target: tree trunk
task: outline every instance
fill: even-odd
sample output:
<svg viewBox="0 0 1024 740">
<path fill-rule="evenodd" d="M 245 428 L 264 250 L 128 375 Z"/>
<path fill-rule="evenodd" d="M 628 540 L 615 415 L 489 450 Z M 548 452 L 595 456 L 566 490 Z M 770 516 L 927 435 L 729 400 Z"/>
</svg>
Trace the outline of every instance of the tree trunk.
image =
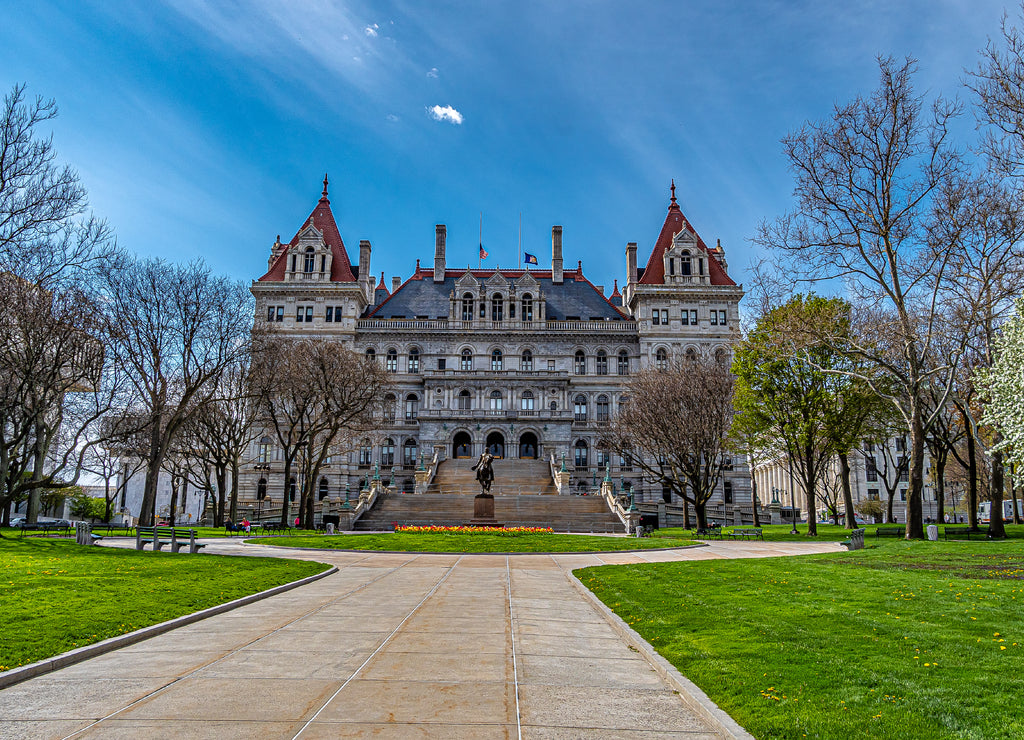
<svg viewBox="0 0 1024 740">
<path fill-rule="evenodd" d="M 44 431 L 41 419 L 35 423 L 35 440 L 33 448 L 33 462 L 32 481 L 41 481 L 43 476 L 43 470 L 45 463 L 45 451 L 43 439 Z M 26 520 L 31 524 L 37 523 L 40 511 L 41 499 L 41 490 L 39 486 L 33 486 L 29 493 Z"/>
<path fill-rule="evenodd" d="M 759 509 L 758 494 L 756 478 L 755 478 L 752 473 L 751 478 L 752 504 L 753 512 L 753 527 L 761 527 Z"/>
<path fill-rule="evenodd" d="M 845 529 L 853 529 L 857 527 L 850 480 L 851 471 L 847 452 L 838 453 L 838 457 L 840 464 L 842 489 L 844 509 L 846 513 L 845 520 Z"/>
<path fill-rule="evenodd" d="M 229 511 L 229 515 L 233 521 L 237 518 L 238 496 L 239 466 L 236 458 L 231 461 L 231 485 Z"/>
<path fill-rule="evenodd" d="M 105 476 L 104 481 L 105 488 L 104 489 L 104 499 L 105 505 L 103 523 L 109 523 L 112 515 L 112 499 L 110 495 L 110 478 Z"/>
<path fill-rule="evenodd" d="M 142 500 L 141 504 L 138 524 L 145 526 L 153 526 L 155 522 L 155 507 L 158 479 L 165 455 L 165 451 L 160 438 L 160 428 L 162 424 L 162 414 L 157 413 L 151 421 L 152 426 L 150 440 L 150 445 Z"/>
<path fill-rule="evenodd" d="M 945 523 L 945 490 L 944 473 L 946 465 L 946 457 L 943 455 L 935 458 L 935 466 L 936 476 L 935 485 L 937 505 L 937 519 L 938 523 Z"/>
<path fill-rule="evenodd" d="M 286 455 L 284 462 L 284 482 L 282 500 L 282 508 L 280 524 L 285 527 L 290 526 L 289 517 L 290 511 L 289 500 L 291 484 L 290 484 L 292 465 L 292 459 Z"/>
<path fill-rule="evenodd" d="M 894 519 L 893 512 L 893 503 L 895 494 L 895 490 L 887 490 L 887 495 L 888 499 L 887 504 L 887 511 L 885 521 L 885 523 L 893 523 Z"/>
<path fill-rule="evenodd" d="M 992 452 L 992 460 L 991 511 L 988 535 L 990 539 L 1005 539 L 1006 535 L 1003 517 L 1003 500 L 1004 476 L 1003 453 L 999 450 Z M 997 435 L 996 442 L 1000 441 L 1002 435 Z"/>
<path fill-rule="evenodd" d="M 1010 481 L 1010 486 L 1009 486 L 1012 504 L 1013 516 L 1013 524 L 1021 524 L 1021 515 L 1020 508 L 1018 504 L 1017 487 L 1016 464 L 1011 464 Z"/>
<path fill-rule="evenodd" d="M 227 471 L 223 465 L 215 465 L 215 471 L 217 490 L 217 497 L 216 504 L 214 508 L 214 526 L 219 527 L 224 525 L 226 497 L 226 481 Z M 232 513 L 232 522 L 236 521 L 233 513 Z"/>
<path fill-rule="evenodd" d="M 922 417 L 919 405 L 915 405 L 915 410 L 912 418 L 911 439 L 912 446 L 910 464 L 909 487 L 906 515 L 906 539 L 925 539 L 923 520 L 922 496 L 924 477 L 924 456 L 925 438 Z"/>
<path fill-rule="evenodd" d="M 969 425 L 966 436 L 968 459 L 968 493 L 967 502 L 969 527 L 971 531 L 979 531 L 978 520 L 978 473 L 976 441 Z M 964 414 L 965 424 L 969 421 Z"/>
<path fill-rule="evenodd" d="M 707 530 L 707 521 L 705 505 L 704 503 L 694 503 L 694 508 L 697 521 L 697 528 L 701 531 Z"/>
<path fill-rule="evenodd" d="M 172 477 L 171 486 L 171 493 L 169 519 L 169 523 L 171 527 L 176 526 L 176 512 L 178 497 L 178 493 L 179 479 Z"/>
</svg>

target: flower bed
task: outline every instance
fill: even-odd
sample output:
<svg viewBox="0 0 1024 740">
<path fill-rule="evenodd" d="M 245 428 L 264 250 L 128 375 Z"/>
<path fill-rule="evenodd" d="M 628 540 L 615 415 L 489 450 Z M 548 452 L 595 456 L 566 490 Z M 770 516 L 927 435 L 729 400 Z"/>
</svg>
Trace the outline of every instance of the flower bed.
<svg viewBox="0 0 1024 740">
<path fill-rule="evenodd" d="M 395 528 L 395 533 L 422 534 L 493 535 L 512 537 L 526 535 L 549 534 L 553 533 L 552 528 L 530 527 L 499 527 L 465 526 L 400 526 Z"/>
</svg>

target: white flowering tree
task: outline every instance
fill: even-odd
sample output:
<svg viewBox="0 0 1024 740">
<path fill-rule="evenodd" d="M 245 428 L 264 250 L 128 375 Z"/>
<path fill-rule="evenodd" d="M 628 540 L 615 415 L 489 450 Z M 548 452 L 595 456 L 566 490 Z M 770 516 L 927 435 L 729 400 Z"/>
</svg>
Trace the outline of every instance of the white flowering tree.
<svg viewBox="0 0 1024 740">
<path fill-rule="evenodd" d="M 997 355 L 992 367 L 979 372 L 978 383 L 987 398 L 983 421 L 996 427 L 1002 433 L 1002 440 L 998 447 L 1004 451 L 1007 457 L 1017 465 L 1024 465 L 1024 298 L 1017 299 L 1015 314 L 1003 325 L 1001 334 L 996 340 Z"/>
</svg>

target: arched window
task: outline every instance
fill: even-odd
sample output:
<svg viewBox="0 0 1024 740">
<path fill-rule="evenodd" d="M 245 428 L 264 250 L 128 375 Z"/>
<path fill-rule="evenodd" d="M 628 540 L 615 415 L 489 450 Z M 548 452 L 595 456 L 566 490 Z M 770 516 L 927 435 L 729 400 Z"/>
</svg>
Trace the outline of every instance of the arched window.
<svg viewBox="0 0 1024 740">
<path fill-rule="evenodd" d="M 306 247 L 304 258 L 304 272 L 311 273 L 314 271 L 315 262 L 314 247 Z"/>
<path fill-rule="evenodd" d="M 503 356 L 501 350 L 497 349 L 492 351 L 491 360 L 491 371 L 499 371 L 503 370 Z"/>
<path fill-rule="evenodd" d="M 576 350 L 574 357 L 574 372 L 578 375 L 582 375 L 586 373 L 586 364 L 585 355 L 582 350 Z"/>
<path fill-rule="evenodd" d="M 471 349 L 464 349 L 461 353 L 461 371 L 471 371 L 473 368 L 473 361 Z"/>
<path fill-rule="evenodd" d="M 257 500 L 262 501 L 266 499 L 267 491 L 267 482 L 266 478 L 260 478 L 257 484 Z"/>
<path fill-rule="evenodd" d="M 403 446 L 403 467 L 407 468 L 414 468 L 417 460 L 417 443 L 415 439 L 411 438 L 406 440 Z"/>
<path fill-rule="evenodd" d="M 521 370 L 527 372 L 533 371 L 533 356 L 531 350 L 524 350 L 521 356 Z"/>
<path fill-rule="evenodd" d="M 382 442 L 381 449 L 380 463 L 382 467 L 390 467 L 394 466 L 394 455 L 395 451 L 394 442 L 391 438 L 387 438 Z"/>
<path fill-rule="evenodd" d="M 293 476 L 289 478 L 288 485 L 288 490 L 289 502 L 294 502 L 296 498 L 296 478 Z"/>
<path fill-rule="evenodd" d="M 726 351 L 722 348 L 718 348 L 715 352 L 715 362 L 719 365 L 726 365 Z"/>
<path fill-rule="evenodd" d="M 472 407 L 472 398 L 470 392 L 467 390 L 461 390 L 458 395 L 458 410 L 470 410 Z"/>
<path fill-rule="evenodd" d="M 633 468 L 632 456 L 632 452 L 630 448 L 626 447 L 622 449 L 620 456 L 620 469 L 624 472 L 631 472 Z"/>
<path fill-rule="evenodd" d="M 587 421 L 587 398 L 582 394 L 578 394 L 574 400 L 574 421 Z"/>
<path fill-rule="evenodd" d="M 328 496 L 329 490 L 329 486 L 328 481 L 326 477 L 322 477 L 319 482 L 318 491 L 318 501 L 322 501 Z"/>
<path fill-rule="evenodd" d="M 384 418 L 387 423 L 394 423 L 396 416 L 397 397 L 393 394 L 388 393 L 384 398 L 383 406 Z"/>
<path fill-rule="evenodd" d="M 598 422 L 609 422 L 609 400 L 607 395 L 601 394 L 596 398 L 596 417 Z"/>
<path fill-rule="evenodd" d="M 667 370 L 668 364 L 667 354 L 664 348 L 659 348 L 656 352 L 656 368 L 659 370 Z"/>
<path fill-rule="evenodd" d="M 491 319 L 494 321 L 503 321 L 503 305 L 504 303 L 502 295 L 494 295 L 491 300 Z"/>
<path fill-rule="evenodd" d="M 620 376 L 629 375 L 629 357 L 626 350 L 621 350 L 618 354 L 617 371 Z"/>
<path fill-rule="evenodd" d="M 688 250 L 683 250 L 681 254 L 680 267 L 680 271 L 682 275 L 687 276 L 691 275 L 692 271 L 690 253 Z"/>
<path fill-rule="evenodd" d="M 574 462 L 577 469 L 585 468 L 589 467 L 588 445 L 586 441 L 581 439 L 576 442 L 574 446 Z"/>
<path fill-rule="evenodd" d="M 265 436 L 260 439 L 258 446 L 258 453 L 257 458 L 259 463 L 266 464 L 270 462 L 271 456 L 271 439 L 267 436 Z"/>
<path fill-rule="evenodd" d="M 364 438 L 359 449 L 359 454 L 358 463 L 360 467 L 369 467 L 372 463 L 372 450 L 371 443 L 369 438 Z"/>
<path fill-rule="evenodd" d="M 528 293 L 525 293 L 521 301 L 521 320 L 525 322 L 533 322 L 533 302 L 532 295 Z"/>
<path fill-rule="evenodd" d="M 532 415 L 535 409 L 535 399 L 532 391 L 526 390 L 521 393 L 521 410 L 529 415 Z"/>
<path fill-rule="evenodd" d="M 420 369 L 420 353 L 418 349 L 414 347 L 409 350 L 407 364 L 409 373 L 419 373 Z"/>
<path fill-rule="evenodd" d="M 596 358 L 596 375 L 608 375 L 608 362 L 607 353 L 603 350 L 598 350 Z"/>
<path fill-rule="evenodd" d="M 610 455 L 606 442 L 600 441 L 595 447 L 595 465 L 600 469 L 604 469 L 610 462 Z"/>
<path fill-rule="evenodd" d="M 687 349 L 685 355 L 687 364 L 691 365 L 696 365 L 697 361 L 697 354 L 694 348 L 690 347 L 692 348 Z"/>
<path fill-rule="evenodd" d="M 497 390 L 491 392 L 489 399 L 490 405 L 490 410 L 493 412 L 499 412 L 503 410 L 503 396 L 501 392 Z"/>
<path fill-rule="evenodd" d="M 366 359 L 373 362 L 376 358 L 375 348 L 370 347 L 365 350 L 365 355 Z"/>
<path fill-rule="evenodd" d="M 393 373 L 397 373 L 398 368 L 397 351 L 392 348 L 387 350 L 385 367 L 386 367 L 387 372 Z"/>
<path fill-rule="evenodd" d="M 405 403 L 405 419 L 410 420 L 416 419 L 418 415 L 418 409 L 419 399 L 417 395 L 411 393 L 406 396 Z"/>
<path fill-rule="evenodd" d="M 471 321 L 473 318 L 473 297 L 471 293 L 465 293 L 462 298 L 461 311 L 461 319 L 464 321 Z"/>
</svg>

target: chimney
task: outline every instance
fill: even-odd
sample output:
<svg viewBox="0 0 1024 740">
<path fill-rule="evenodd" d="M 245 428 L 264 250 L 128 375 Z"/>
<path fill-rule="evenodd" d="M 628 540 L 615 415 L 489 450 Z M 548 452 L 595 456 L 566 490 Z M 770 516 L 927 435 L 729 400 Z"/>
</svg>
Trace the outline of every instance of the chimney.
<svg viewBox="0 0 1024 740">
<path fill-rule="evenodd" d="M 552 282 L 555 284 L 563 284 L 563 279 L 562 239 L 562 226 L 556 225 L 552 227 Z"/>
<path fill-rule="evenodd" d="M 373 303 L 374 282 L 370 267 L 371 245 L 368 240 L 361 240 L 359 244 L 359 279 L 363 284 L 364 294 L 368 303 Z"/>
<path fill-rule="evenodd" d="M 434 270 L 433 279 L 435 283 L 444 282 L 445 272 L 446 224 L 437 224 L 435 228 L 435 247 Z"/>
<path fill-rule="evenodd" d="M 637 281 L 637 243 L 631 242 L 627 244 L 626 251 L 627 286 L 633 286 Z"/>
<path fill-rule="evenodd" d="M 403 282 L 401 276 L 393 276 L 392 281 L 392 291 L 391 289 L 392 294 L 398 290 Z"/>
</svg>

